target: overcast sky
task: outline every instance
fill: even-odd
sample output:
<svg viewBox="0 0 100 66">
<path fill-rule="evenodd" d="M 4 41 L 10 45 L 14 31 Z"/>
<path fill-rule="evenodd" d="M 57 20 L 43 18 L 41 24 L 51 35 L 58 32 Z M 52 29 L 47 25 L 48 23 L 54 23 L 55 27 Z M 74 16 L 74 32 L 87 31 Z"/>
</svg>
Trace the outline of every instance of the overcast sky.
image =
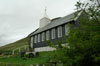
<svg viewBox="0 0 100 66">
<path fill-rule="evenodd" d="M 39 27 L 39 23 L 40 19 L 44 16 L 45 6 L 47 9 L 47 13 L 50 19 L 52 19 L 56 17 L 62 17 L 67 15 L 73 12 L 74 12 L 75 6 L 77 0 L 0 0 L 0 46 L 7 45 L 5 44 L 11 43 L 18 40 L 23 38 L 25 37 L 37 28 Z"/>
</svg>

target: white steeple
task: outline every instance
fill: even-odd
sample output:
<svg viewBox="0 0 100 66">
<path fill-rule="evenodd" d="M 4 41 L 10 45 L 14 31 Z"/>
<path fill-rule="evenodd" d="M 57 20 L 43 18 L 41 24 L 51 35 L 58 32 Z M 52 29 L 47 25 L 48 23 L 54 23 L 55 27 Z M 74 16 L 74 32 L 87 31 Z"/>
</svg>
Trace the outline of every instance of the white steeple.
<svg viewBox="0 0 100 66">
<path fill-rule="evenodd" d="M 45 13 L 43 18 L 41 19 L 40 20 L 40 28 L 44 27 L 45 26 L 51 22 L 51 21 L 48 16 L 47 13 L 47 9 L 45 7 Z"/>
</svg>

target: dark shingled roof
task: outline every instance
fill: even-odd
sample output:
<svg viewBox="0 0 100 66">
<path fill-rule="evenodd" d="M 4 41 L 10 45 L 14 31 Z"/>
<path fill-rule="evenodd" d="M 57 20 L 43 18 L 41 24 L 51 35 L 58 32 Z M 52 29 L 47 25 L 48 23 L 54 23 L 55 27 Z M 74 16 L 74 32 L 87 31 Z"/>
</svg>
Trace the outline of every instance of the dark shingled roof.
<svg viewBox="0 0 100 66">
<path fill-rule="evenodd" d="M 72 21 L 78 19 L 78 18 L 81 13 L 76 17 L 75 18 L 75 14 L 76 12 L 73 13 L 68 15 L 64 17 L 59 18 L 59 19 L 54 20 L 50 20 L 53 21 L 44 27 L 42 28 L 40 28 L 34 32 L 33 32 L 28 36 L 31 36 L 44 31 L 52 28 L 58 26 Z"/>
</svg>

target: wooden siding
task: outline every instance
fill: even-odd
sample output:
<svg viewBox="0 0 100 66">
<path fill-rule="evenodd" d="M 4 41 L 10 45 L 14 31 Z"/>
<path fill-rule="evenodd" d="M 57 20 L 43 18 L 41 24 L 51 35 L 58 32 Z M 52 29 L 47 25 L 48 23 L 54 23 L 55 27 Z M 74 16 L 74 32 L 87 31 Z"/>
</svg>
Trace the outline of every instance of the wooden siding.
<svg viewBox="0 0 100 66">
<path fill-rule="evenodd" d="M 53 28 L 55 28 L 55 39 L 52 39 L 51 36 L 52 38 L 51 33 L 51 29 L 49 29 L 50 33 L 50 39 L 49 41 L 54 42 L 52 43 L 57 44 L 57 41 L 60 41 L 65 40 L 69 37 L 65 35 L 65 24 L 61 25 L 58 26 Z M 43 42 L 42 39 L 42 31 L 40 34 L 40 42 L 34 43 L 33 47 L 35 48 L 48 46 L 47 41 L 46 43 L 46 31 L 49 31 L 48 30 L 44 31 L 45 33 L 45 40 Z M 57 27 L 61 26 L 62 26 L 62 37 L 58 38 Z M 73 27 L 70 28 L 76 27 L 76 24 L 78 23 L 72 22 L 69 23 L 73 24 Z M 32 36 L 30 38 L 35 36 L 36 35 Z M 66 42 L 61 42 L 64 43 Z M 39 34 L 35 34 L 37 35 Z M 37 39 L 38 41 L 38 38 Z M 33 42 L 34 42 L 34 41 L 33 40 Z"/>
</svg>

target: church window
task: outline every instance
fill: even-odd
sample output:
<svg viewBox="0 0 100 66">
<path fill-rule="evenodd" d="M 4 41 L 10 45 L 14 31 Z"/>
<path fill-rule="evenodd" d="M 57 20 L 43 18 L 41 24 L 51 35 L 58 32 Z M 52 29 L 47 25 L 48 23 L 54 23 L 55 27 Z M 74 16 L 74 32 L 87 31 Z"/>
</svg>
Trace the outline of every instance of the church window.
<svg viewBox="0 0 100 66">
<path fill-rule="evenodd" d="M 70 31 L 70 27 L 69 24 L 65 24 L 65 34 L 67 37 Z"/>
<path fill-rule="evenodd" d="M 55 39 L 55 28 L 51 30 L 51 38 L 54 39 Z"/>
<path fill-rule="evenodd" d="M 38 34 L 38 42 L 40 42 L 40 34 Z"/>
<path fill-rule="evenodd" d="M 45 39 L 45 32 L 43 32 L 42 35 L 42 41 L 46 40 Z"/>
<path fill-rule="evenodd" d="M 62 37 L 62 26 L 59 26 L 57 29 L 58 34 L 58 38 Z"/>
<path fill-rule="evenodd" d="M 33 48 L 33 37 L 31 37 L 31 48 Z"/>
<path fill-rule="evenodd" d="M 46 31 L 46 40 L 49 40 L 50 38 L 50 31 L 48 31 L 50 30 Z"/>
<path fill-rule="evenodd" d="M 35 35 L 34 43 L 37 43 L 37 35 Z"/>
</svg>

